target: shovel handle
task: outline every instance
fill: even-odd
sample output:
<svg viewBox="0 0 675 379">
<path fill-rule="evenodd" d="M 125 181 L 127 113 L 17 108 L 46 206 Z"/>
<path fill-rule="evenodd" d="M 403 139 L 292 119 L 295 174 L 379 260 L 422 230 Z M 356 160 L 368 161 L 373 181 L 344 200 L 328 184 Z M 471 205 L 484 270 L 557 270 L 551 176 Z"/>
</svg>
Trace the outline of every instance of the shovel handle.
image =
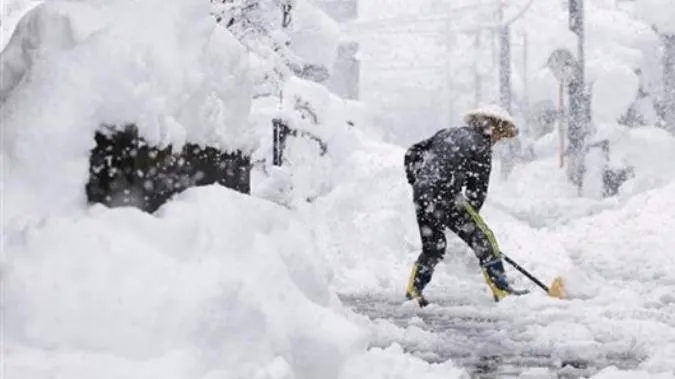
<svg viewBox="0 0 675 379">
<path fill-rule="evenodd" d="M 545 291 L 548 293 L 549 291 L 549 287 L 544 284 L 526 270 L 517 263 L 507 256 L 503 254 L 502 255 L 503 257 L 506 262 L 510 264 L 516 269 L 535 283 Z"/>
</svg>

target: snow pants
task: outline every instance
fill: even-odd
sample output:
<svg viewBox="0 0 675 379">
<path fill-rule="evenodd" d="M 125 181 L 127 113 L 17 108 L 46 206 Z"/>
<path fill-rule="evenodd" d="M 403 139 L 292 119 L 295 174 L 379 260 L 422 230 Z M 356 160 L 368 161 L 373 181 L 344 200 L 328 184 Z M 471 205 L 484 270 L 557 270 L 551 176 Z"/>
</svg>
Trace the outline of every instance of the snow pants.
<svg viewBox="0 0 675 379">
<path fill-rule="evenodd" d="M 422 244 L 422 251 L 418 258 L 417 263 L 425 274 L 419 278 L 423 287 L 429 282 L 434 268 L 439 261 L 443 259 L 447 245 L 445 234 L 445 228 L 449 229 L 467 244 L 474 252 L 479 261 L 499 255 L 500 251 L 493 233 L 487 226 L 476 210 L 466 201 L 461 197 L 454 196 L 450 197 L 418 189 L 413 186 L 413 195 L 417 221 Z"/>
</svg>

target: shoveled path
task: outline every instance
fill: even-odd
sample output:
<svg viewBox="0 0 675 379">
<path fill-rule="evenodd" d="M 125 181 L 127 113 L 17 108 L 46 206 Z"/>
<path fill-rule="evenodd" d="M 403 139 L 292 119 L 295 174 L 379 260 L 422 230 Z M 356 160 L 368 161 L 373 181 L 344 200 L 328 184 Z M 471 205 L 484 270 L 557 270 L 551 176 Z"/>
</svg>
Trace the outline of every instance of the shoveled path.
<svg viewBox="0 0 675 379">
<path fill-rule="evenodd" d="M 616 352 L 607 351 L 594 356 L 593 360 L 588 361 L 583 359 L 565 360 L 555 357 L 553 352 L 535 345 L 527 338 L 526 325 L 495 313 L 484 312 L 463 298 L 451 298 L 437 299 L 435 306 L 420 311 L 398 299 L 384 296 L 344 295 L 342 300 L 357 313 L 368 316 L 372 320 L 385 319 L 404 329 L 416 327 L 434 334 L 433 341 L 426 343 L 414 339 L 404 338 L 397 341 L 382 341 L 383 345 L 393 342 L 401 344 L 405 350 L 429 362 L 441 362 L 449 359 L 459 366 L 468 370 L 474 378 L 516 378 L 525 371 L 538 368 L 547 369 L 558 378 L 572 378 L 589 377 L 604 368 L 613 365 L 622 369 L 636 368 L 642 358 L 634 356 L 632 351 Z"/>
</svg>

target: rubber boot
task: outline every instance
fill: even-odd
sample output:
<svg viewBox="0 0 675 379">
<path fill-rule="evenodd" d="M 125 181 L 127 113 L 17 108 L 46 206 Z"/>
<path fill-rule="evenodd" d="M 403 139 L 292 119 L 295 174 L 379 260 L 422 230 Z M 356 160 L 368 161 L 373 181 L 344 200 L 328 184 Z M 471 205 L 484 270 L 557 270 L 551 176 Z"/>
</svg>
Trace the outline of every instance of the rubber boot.
<svg viewBox="0 0 675 379">
<path fill-rule="evenodd" d="M 497 302 L 503 299 L 513 292 L 510 285 L 507 280 L 502 260 L 501 258 L 496 258 L 492 257 L 481 261 L 481 269 L 487 284 L 493 296 L 493 299 Z"/>
<path fill-rule="evenodd" d="M 406 291 L 406 298 L 410 300 L 415 300 L 421 308 L 429 304 L 423 295 L 422 291 L 431 279 L 433 269 L 416 261 L 412 268 Z"/>
</svg>

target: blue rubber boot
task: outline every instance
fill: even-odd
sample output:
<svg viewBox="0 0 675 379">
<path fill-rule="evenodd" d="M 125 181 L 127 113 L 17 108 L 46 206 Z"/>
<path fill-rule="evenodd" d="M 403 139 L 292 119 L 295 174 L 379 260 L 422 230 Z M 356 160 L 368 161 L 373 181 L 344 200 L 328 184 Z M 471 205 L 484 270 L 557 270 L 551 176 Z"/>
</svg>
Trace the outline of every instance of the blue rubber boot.
<svg viewBox="0 0 675 379">
<path fill-rule="evenodd" d="M 497 302 L 503 299 L 510 294 L 517 295 L 522 295 L 530 292 L 526 290 L 516 290 L 512 288 L 507 278 L 501 257 L 490 257 L 481 261 L 481 268 L 487 284 L 493 295 L 494 300 Z"/>
</svg>

